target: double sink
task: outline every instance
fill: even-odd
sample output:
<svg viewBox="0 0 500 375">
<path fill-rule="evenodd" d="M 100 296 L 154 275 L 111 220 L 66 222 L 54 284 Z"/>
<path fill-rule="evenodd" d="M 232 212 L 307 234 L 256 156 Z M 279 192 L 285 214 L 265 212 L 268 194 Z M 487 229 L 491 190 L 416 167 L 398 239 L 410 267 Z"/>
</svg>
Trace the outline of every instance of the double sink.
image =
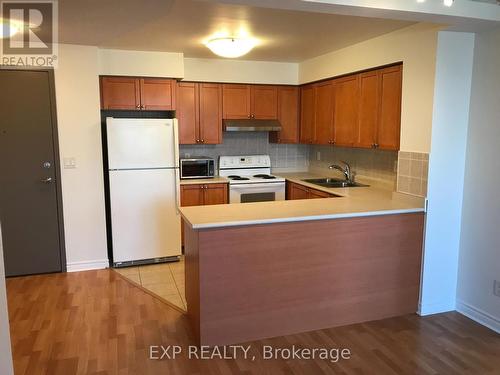
<svg viewBox="0 0 500 375">
<path fill-rule="evenodd" d="M 370 185 L 359 184 L 361 183 L 352 182 L 345 180 L 338 179 L 332 178 L 319 178 L 317 179 L 307 179 L 301 180 L 305 182 L 306 182 L 320 186 L 330 188 L 340 188 L 363 187 L 367 187 Z"/>
</svg>

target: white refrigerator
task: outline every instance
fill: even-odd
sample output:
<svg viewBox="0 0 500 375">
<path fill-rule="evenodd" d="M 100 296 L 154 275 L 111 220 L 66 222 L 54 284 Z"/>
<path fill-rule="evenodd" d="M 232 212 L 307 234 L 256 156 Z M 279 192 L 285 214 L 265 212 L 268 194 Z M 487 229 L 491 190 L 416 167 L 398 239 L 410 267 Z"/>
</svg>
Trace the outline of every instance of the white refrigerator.
<svg viewBox="0 0 500 375">
<path fill-rule="evenodd" d="M 157 262 L 179 256 L 181 252 L 181 240 L 180 215 L 178 211 L 180 195 L 179 186 L 178 128 L 176 119 L 126 119 L 108 117 L 106 121 L 109 176 L 110 209 L 112 240 L 113 264 L 118 267 L 126 265 Z"/>
</svg>

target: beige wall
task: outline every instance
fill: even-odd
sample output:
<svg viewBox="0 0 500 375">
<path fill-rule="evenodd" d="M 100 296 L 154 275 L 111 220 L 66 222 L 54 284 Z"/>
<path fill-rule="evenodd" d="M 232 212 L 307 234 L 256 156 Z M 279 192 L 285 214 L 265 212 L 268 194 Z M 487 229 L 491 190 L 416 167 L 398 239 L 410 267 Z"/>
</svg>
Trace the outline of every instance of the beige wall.
<svg viewBox="0 0 500 375">
<path fill-rule="evenodd" d="M 134 51 L 106 49 L 98 49 L 99 69 L 99 74 L 106 75 L 144 76 L 159 77 L 182 78 L 184 75 L 184 70 L 183 53 L 156 52 L 152 51 Z"/>
<path fill-rule="evenodd" d="M 431 135 L 436 51 L 438 27 L 434 25 L 417 24 L 337 51 L 302 62 L 299 66 L 299 82 L 303 83 L 401 61 L 404 62 L 401 147 L 402 151 L 429 152 Z"/>
<path fill-rule="evenodd" d="M 107 266 L 107 255 L 102 155 L 100 128 L 98 69 L 98 49 L 93 47 L 66 45 L 59 45 L 59 66 L 55 71 L 56 96 L 60 153 L 62 163 L 64 158 L 75 157 L 77 165 L 75 169 L 65 169 L 61 164 L 63 209 L 68 270 L 103 268 Z"/>
<path fill-rule="evenodd" d="M 494 30 L 477 34 L 476 39 L 468 131 L 464 186 L 457 299 L 457 310 L 500 332 L 500 298 L 493 294 L 494 279 L 500 281 L 500 234 L 498 230 L 500 219 L 500 200 L 498 196 L 498 187 L 500 183 L 500 123 L 500 28 Z"/>
<path fill-rule="evenodd" d="M 184 58 L 185 80 L 217 82 L 261 83 L 274 84 L 298 84 L 298 64 L 294 63 L 288 63 L 257 61 L 232 60 L 224 59 L 206 59 Z"/>
</svg>

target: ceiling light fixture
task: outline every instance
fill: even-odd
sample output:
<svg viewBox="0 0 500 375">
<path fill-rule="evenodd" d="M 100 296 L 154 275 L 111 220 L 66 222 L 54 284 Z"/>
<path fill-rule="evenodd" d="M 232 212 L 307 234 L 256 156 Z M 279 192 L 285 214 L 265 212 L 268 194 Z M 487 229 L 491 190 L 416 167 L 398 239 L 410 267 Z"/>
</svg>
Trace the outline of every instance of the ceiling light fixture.
<svg viewBox="0 0 500 375">
<path fill-rule="evenodd" d="M 450 7 L 453 5 L 454 1 L 455 0 L 444 0 L 444 5 Z"/>
<path fill-rule="evenodd" d="M 3 38 L 7 38 L 11 37 L 19 32 L 22 26 L 23 25 L 19 22 L 12 20 L 9 21 L 4 19 L 0 18 L 0 39 Z"/>
<path fill-rule="evenodd" d="M 254 39 L 247 38 L 229 37 L 222 37 L 208 40 L 205 44 L 213 53 L 222 57 L 231 58 L 235 58 L 240 57 L 246 54 L 252 50 L 257 43 Z"/>
</svg>

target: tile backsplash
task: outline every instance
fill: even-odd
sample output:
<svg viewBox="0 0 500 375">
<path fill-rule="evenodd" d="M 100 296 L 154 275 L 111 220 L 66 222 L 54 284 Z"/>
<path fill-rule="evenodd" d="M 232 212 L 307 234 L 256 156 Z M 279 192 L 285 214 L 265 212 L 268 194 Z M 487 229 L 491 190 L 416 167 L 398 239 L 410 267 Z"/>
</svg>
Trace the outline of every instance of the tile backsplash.
<svg viewBox="0 0 500 375">
<path fill-rule="evenodd" d="M 223 143 L 216 145 L 184 145 L 180 146 L 180 156 L 185 158 L 188 154 L 190 157 L 201 156 L 206 156 L 214 158 L 218 164 L 218 156 L 247 155 L 270 154 L 273 170 L 296 172 L 307 171 L 309 162 L 309 146 L 296 144 L 278 144 L 268 143 L 268 132 L 223 132 Z"/>
<path fill-rule="evenodd" d="M 352 169 L 358 177 L 365 177 L 379 181 L 394 190 L 396 186 L 397 175 L 396 172 L 398 155 L 396 151 L 388 151 L 368 149 L 345 148 L 341 147 L 325 146 L 312 146 L 310 149 L 309 164 L 311 172 L 319 175 L 341 177 L 340 172 L 328 169 L 328 166 L 343 160 L 349 163 Z"/>
<path fill-rule="evenodd" d="M 427 196 L 428 173 L 429 159 L 429 154 L 425 153 L 405 152 L 400 150 L 399 154 L 398 169 L 398 179 L 397 190 L 402 193 L 405 193 L 423 197 Z"/>
</svg>

